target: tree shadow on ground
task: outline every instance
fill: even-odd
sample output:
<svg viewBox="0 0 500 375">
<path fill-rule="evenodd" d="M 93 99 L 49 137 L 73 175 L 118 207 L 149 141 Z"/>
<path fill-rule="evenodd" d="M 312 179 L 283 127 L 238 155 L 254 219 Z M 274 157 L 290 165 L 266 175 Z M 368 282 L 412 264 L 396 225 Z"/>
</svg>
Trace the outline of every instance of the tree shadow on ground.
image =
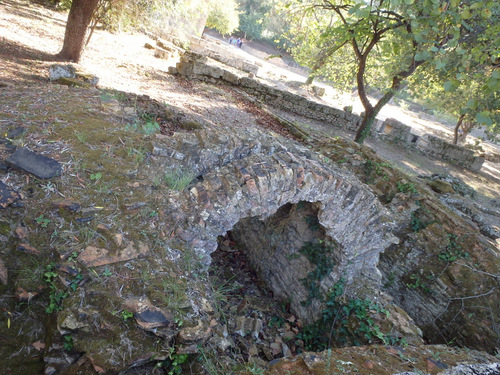
<svg viewBox="0 0 500 375">
<path fill-rule="evenodd" d="M 65 27 L 66 22 L 62 21 L 59 19 L 49 16 L 51 15 L 41 14 L 39 11 L 24 4 L 21 4 L 15 1 L 7 0 L 2 0 L 1 5 L 6 7 L 11 14 L 21 17 L 39 20 L 39 21 L 48 22 L 55 24 L 59 26 Z M 53 9 L 55 7 L 49 6 L 46 2 L 40 1 L 32 1 L 49 9 L 51 8 Z"/>
<path fill-rule="evenodd" d="M 50 54 L 40 50 L 28 47 L 4 38 L 0 38 L 0 63 L 2 67 L 0 78 L 4 83 L 11 84 L 19 83 L 19 81 L 46 81 L 46 76 L 47 62 L 61 61 L 56 55 Z"/>
</svg>

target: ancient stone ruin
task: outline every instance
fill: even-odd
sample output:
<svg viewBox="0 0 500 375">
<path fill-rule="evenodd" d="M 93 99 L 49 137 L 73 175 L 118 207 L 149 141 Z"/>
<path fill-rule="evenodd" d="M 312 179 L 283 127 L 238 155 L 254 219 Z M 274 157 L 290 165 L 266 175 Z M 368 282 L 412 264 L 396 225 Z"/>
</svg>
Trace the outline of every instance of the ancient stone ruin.
<svg viewBox="0 0 500 375">
<path fill-rule="evenodd" d="M 499 264 L 496 229 L 478 216 L 488 210 L 469 202 L 472 191 L 459 181 L 436 178 L 412 178 L 378 157 L 372 150 L 346 140 L 290 131 L 287 137 L 256 127 L 233 127 L 207 121 L 142 95 L 54 85 L 39 91 L 52 103 L 64 103 L 54 123 L 34 122 L 26 132 L 38 154 L 56 166 L 56 173 L 40 176 L 12 161 L 20 135 L 1 140 L 0 152 L 8 177 L 0 185 L 2 215 L 0 238 L 5 247 L 0 254 L 1 297 L 8 323 L 0 325 L 0 343 L 11 356 L 5 373 L 118 373 L 123 374 L 173 372 L 204 373 L 217 360 L 225 373 L 307 374 L 330 373 L 393 374 L 415 370 L 436 374 L 442 371 L 499 371 L 494 355 L 499 349 Z M 214 66 L 203 56 L 187 52 L 172 73 L 224 85 L 235 96 L 242 89 L 268 105 L 313 117 L 345 129 L 355 128 L 361 117 L 261 85 L 254 79 Z M 410 143 L 419 143 L 401 124 L 388 120 L 379 131 Z M 19 90 L 3 100 L 39 100 L 38 93 Z M 152 131 L 137 116 L 142 110 L 163 125 Z M 482 161 L 467 153 L 470 169 L 479 168 Z M 167 181 L 172 175 L 186 179 L 180 187 Z M 450 342 L 473 350 L 445 346 Z M 43 107 L 27 105 L 33 112 Z"/>
</svg>

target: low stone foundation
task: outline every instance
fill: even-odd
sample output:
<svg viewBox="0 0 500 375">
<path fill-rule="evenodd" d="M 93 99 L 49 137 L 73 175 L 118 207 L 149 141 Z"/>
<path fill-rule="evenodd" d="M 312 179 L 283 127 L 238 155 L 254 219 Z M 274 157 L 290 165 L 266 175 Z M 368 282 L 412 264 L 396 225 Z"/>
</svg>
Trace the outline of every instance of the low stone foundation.
<svg viewBox="0 0 500 375">
<path fill-rule="evenodd" d="M 424 136 L 419 138 L 416 144 L 417 148 L 426 153 L 426 155 L 448 161 L 453 164 L 458 165 L 473 171 L 479 171 L 481 168 L 485 160 L 483 157 L 477 157 L 473 151 L 461 146 L 452 144 L 432 135 L 427 134 Z"/>
<path fill-rule="evenodd" d="M 310 100 L 304 97 L 264 84 L 256 79 L 243 76 L 211 62 L 207 57 L 213 55 L 210 51 L 204 50 L 200 47 L 204 51 L 203 55 L 191 52 L 185 53 L 176 67 L 169 71 L 175 73 L 214 83 L 220 82 L 237 86 L 249 93 L 263 102 L 292 113 L 316 120 L 322 121 L 332 126 L 353 132 L 357 131 L 362 120 L 360 116 Z M 480 171 L 485 158 L 475 156 L 474 152 L 464 147 L 452 144 L 432 135 L 426 134 L 421 137 L 412 133 L 411 128 L 395 119 L 388 119 L 383 122 L 378 122 L 373 129 L 385 138 L 409 145 L 414 145 L 429 156 L 445 160 L 453 164 L 475 171 Z M 239 70 L 250 71 L 237 66 Z M 234 66 L 223 61 L 226 65 Z"/>
</svg>

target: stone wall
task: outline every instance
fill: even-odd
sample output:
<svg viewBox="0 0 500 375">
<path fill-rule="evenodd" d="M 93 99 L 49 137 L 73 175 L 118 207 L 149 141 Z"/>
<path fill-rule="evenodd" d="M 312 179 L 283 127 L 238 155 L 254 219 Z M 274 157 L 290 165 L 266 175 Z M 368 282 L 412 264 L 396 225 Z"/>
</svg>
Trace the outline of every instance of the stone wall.
<svg viewBox="0 0 500 375">
<path fill-rule="evenodd" d="M 485 158 L 476 156 L 474 151 L 461 146 L 452 144 L 442 139 L 432 135 L 426 134 L 419 136 L 411 132 L 411 127 L 404 124 L 393 118 L 389 118 L 384 121 L 379 121 L 374 128 L 380 135 L 394 141 L 409 145 L 413 145 L 429 157 L 445 160 L 455 165 L 461 166 L 470 170 L 479 171 L 483 165 Z"/>
<path fill-rule="evenodd" d="M 377 268 L 379 254 L 398 240 L 391 234 L 393 225 L 386 210 L 378 201 L 377 197 L 363 184 L 347 172 L 323 164 L 306 148 L 283 145 L 266 137 L 263 133 L 237 136 L 222 132 L 216 137 L 214 132 L 211 137 L 204 131 L 200 131 L 183 141 L 185 135 L 163 138 L 155 146 L 154 155 L 163 161 L 164 165 L 182 165 L 184 169 L 195 170 L 202 173 L 202 180 L 174 199 L 165 209 L 171 217 L 179 222 L 175 232 L 179 240 L 178 247 L 193 249 L 205 264 L 210 264 L 210 254 L 217 249 L 217 238 L 236 227 L 240 221 L 251 218 L 262 222 L 275 215 L 281 207 L 308 201 L 316 207 L 318 220 L 326 235 L 339 245 L 334 270 L 321 282 L 321 288 L 324 293 L 343 276 L 354 294 L 362 288 L 363 292 L 379 288 L 381 275 Z M 317 304 L 306 310 L 301 304 L 303 297 L 298 292 L 291 305 L 307 322 L 321 307 Z M 268 254 L 276 264 L 289 264 L 289 252 L 297 252 L 298 248 Z M 299 261 L 277 269 L 280 273 L 274 277 L 286 281 L 286 274 L 303 275 L 294 267 Z M 288 298 L 287 287 L 284 283 L 269 285 L 279 297 Z"/>
<path fill-rule="evenodd" d="M 475 171 L 480 171 L 485 159 L 482 157 L 477 157 L 473 151 L 461 146 L 452 144 L 432 135 L 427 134 L 418 139 L 416 143 L 417 148 L 424 152 L 426 155 L 448 161 L 453 164 Z"/>
<path fill-rule="evenodd" d="M 190 50 L 220 62 L 226 65 L 248 73 L 258 74 L 259 68 L 256 62 L 250 62 L 245 59 L 243 59 L 231 50 L 238 47 L 226 45 L 217 40 L 212 42 L 202 38 L 191 37 L 190 42 Z"/>
<path fill-rule="evenodd" d="M 177 73 L 213 83 L 221 82 L 237 86 L 256 97 L 263 102 L 298 115 L 324 122 L 332 126 L 355 132 L 358 128 L 362 120 L 360 116 L 310 100 L 304 97 L 268 85 L 253 78 L 247 77 L 229 70 L 219 65 L 213 63 L 206 57 L 197 53 L 190 52 L 185 54 L 175 68 L 171 69 L 170 73 Z M 408 145 L 413 145 L 431 157 L 438 158 L 474 171 L 480 170 L 485 158 L 475 156 L 474 152 L 461 146 L 454 145 L 434 136 L 427 134 L 421 137 L 412 133 L 410 127 L 394 119 L 388 119 L 383 122 L 379 121 L 375 124 L 374 129 L 380 135 L 388 139 Z"/>
<path fill-rule="evenodd" d="M 208 59 L 201 55 L 190 52 L 183 56 L 175 69 L 170 70 L 171 73 L 178 73 L 185 76 L 189 76 L 214 83 L 221 82 L 234 85 L 257 97 L 264 102 L 296 114 L 325 122 L 333 126 L 343 128 L 351 131 L 355 131 L 359 125 L 362 119 L 360 116 L 316 102 L 307 99 L 299 95 L 295 94 L 272 87 L 255 79 L 243 76 L 228 70 L 218 65 L 211 63 Z"/>
</svg>

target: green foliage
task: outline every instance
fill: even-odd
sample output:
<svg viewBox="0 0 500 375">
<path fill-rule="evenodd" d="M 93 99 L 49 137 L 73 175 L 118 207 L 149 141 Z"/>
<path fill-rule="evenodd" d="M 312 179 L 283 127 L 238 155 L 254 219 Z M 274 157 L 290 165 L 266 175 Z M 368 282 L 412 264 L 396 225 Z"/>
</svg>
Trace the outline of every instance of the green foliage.
<svg viewBox="0 0 500 375">
<path fill-rule="evenodd" d="M 387 281 L 384 285 L 384 287 L 388 287 L 393 286 L 396 278 L 395 274 L 391 272 L 387 276 Z"/>
<path fill-rule="evenodd" d="M 310 230 L 314 231 L 318 231 L 320 228 L 321 227 L 317 215 L 312 214 L 305 217 L 304 218 L 305 222 L 307 223 Z"/>
<path fill-rule="evenodd" d="M 57 4 L 58 9 L 65 10 L 69 10 L 71 6 L 72 2 L 72 0 L 61 0 L 56 2 Z"/>
<path fill-rule="evenodd" d="M 433 293 L 432 292 L 431 287 L 430 289 L 429 283 L 424 280 L 418 275 L 414 273 L 412 273 L 409 277 L 411 281 L 405 285 L 410 288 L 413 289 L 421 289 L 424 293 L 429 294 Z M 433 279 L 432 275 L 427 278 L 431 281 L 433 280 Z"/>
<path fill-rule="evenodd" d="M 300 280 L 308 292 L 308 296 L 307 300 L 302 302 L 303 305 L 307 306 L 311 304 L 313 298 L 322 300 L 321 290 L 319 286 L 322 279 L 331 272 L 335 263 L 333 259 L 333 251 L 337 244 L 320 241 L 318 243 L 306 242 L 303 247 L 298 252 L 302 254 L 316 267 L 304 278 Z"/>
<path fill-rule="evenodd" d="M 412 193 L 417 194 L 418 192 L 412 183 L 411 183 L 400 181 L 397 182 L 397 187 L 400 192 L 404 193 L 408 193 L 408 192 Z"/>
<path fill-rule="evenodd" d="M 282 328 L 285 324 L 285 319 L 279 316 L 272 316 L 268 323 L 268 326 L 272 328 L 273 327 Z"/>
<path fill-rule="evenodd" d="M 221 0 L 217 1 L 210 1 L 209 12 L 206 24 L 208 27 L 213 28 L 217 30 L 222 34 L 229 34 L 238 28 L 239 24 L 239 14 L 237 10 L 238 4 L 233 0 Z"/>
<path fill-rule="evenodd" d="M 49 314 L 62 309 L 62 303 L 65 298 L 69 295 L 66 291 L 59 290 L 55 283 L 55 281 L 58 275 L 55 271 L 55 265 L 52 263 L 46 266 L 46 272 L 43 274 L 44 280 L 49 286 L 49 302 L 47 307 L 45 311 Z"/>
<path fill-rule="evenodd" d="M 438 259 L 445 262 L 450 263 L 455 261 L 459 259 L 465 259 L 469 258 L 469 253 L 462 249 L 458 241 L 458 237 L 453 234 L 448 234 L 448 242 L 445 249 L 438 255 Z"/>
<path fill-rule="evenodd" d="M 80 132 L 75 131 L 75 135 L 79 141 L 83 144 L 85 144 L 87 142 L 87 138 L 85 134 Z"/>
<path fill-rule="evenodd" d="M 392 166 L 390 164 L 382 162 L 377 162 L 370 159 L 367 159 L 363 165 L 364 169 L 364 172 L 366 176 L 367 183 L 370 184 L 375 182 L 375 178 L 380 177 L 384 180 L 388 180 L 389 176 L 384 170 L 384 168 L 392 169 Z"/>
<path fill-rule="evenodd" d="M 68 351 L 72 351 L 74 348 L 73 337 L 70 335 L 66 335 L 64 336 L 63 337 L 63 346 L 64 350 Z"/>
<path fill-rule="evenodd" d="M 136 163 L 142 163 L 145 159 L 147 154 L 147 150 L 143 147 L 139 147 L 135 148 L 133 147 L 129 147 L 127 151 L 127 155 L 133 158 Z"/>
<path fill-rule="evenodd" d="M 102 173 L 100 172 L 98 172 L 94 174 L 90 174 L 90 180 L 98 182 L 96 181 L 99 181 L 102 177 Z"/>
<path fill-rule="evenodd" d="M 100 14 L 100 23 L 107 29 L 124 31 L 122 30 L 146 29 L 157 34 L 167 31 L 174 31 L 179 35 L 197 34 L 199 30 L 197 29 L 201 15 L 208 14 L 208 2 L 194 1 L 158 0 L 107 0 L 113 2 L 111 7 L 106 7 L 104 14 Z"/>
<path fill-rule="evenodd" d="M 363 2 L 351 0 L 320 1 L 316 0 L 293 0 L 285 3 L 291 26 L 288 38 L 293 45 L 292 52 L 299 62 L 311 68 L 313 75 L 326 75 L 337 87 L 345 89 L 357 84 L 359 95 L 365 109 L 365 120 L 359 129 L 355 140 L 361 142 L 368 133 L 373 120 L 383 106 L 388 103 L 395 93 L 409 83 L 414 87 L 425 81 L 421 79 L 408 80 L 417 72 L 440 72 L 432 75 L 437 86 L 441 86 L 441 92 L 454 92 L 461 86 L 477 79 L 479 90 L 476 96 L 480 102 L 493 100 L 497 105 L 479 105 L 473 115 L 475 120 L 484 124 L 493 123 L 492 114 L 498 114 L 498 94 L 500 86 L 500 76 L 496 70 L 500 54 L 500 23 L 490 21 L 500 16 L 500 3 L 492 1 L 454 1 L 447 2 L 427 0 L 421 1 L 390 0 L 374 2 Z M 368 88 L 377 90 L 381 94 L 375 106 L 368 99 Z M 460 103 L 459 108 L 466 108 Z"/>
<path fill-rule="evenodd" d="M 239 0 L 240 7 L 239 22 L 239 29 L 247 39 L 253 39 L 266 40 L 283 48 L 283 41 L 282 36 L 284 32 L 288 27 L 285 15 L 277 5 L 278 0 Z"/>
<path fill-rule="evenodd" d="M 52 289 L 51 290 L 49 296 L 49 302 L 47 307 L 46 308 L 45 312 L 49 314 L 50 314 L 56 311 L 61 311 L 62 309 L 62 303 L 64 299 L 68 297 L 68 293 L 64 291 L 50 288 Z"/>
<path fill-rule="evenodd" d="M 48 224 L 52 221 L 49 219 L 44 217 L 44 214 L 41 214 L 40 216 L 35 219 L 36 224 L 37 224 L 44 228 L 47 228 Z"/>
<path fill-rule="evenodd" d="M 125 322 L 132 318 L 133 318 L 134 314 L 131 312 L 125 309 L 122 311 L 121 312 L 121 316 L 122 318 Z"/>
<path fill-rule="evenodd" d="M 416 205 L 421 206 L 415 211 L 411 213 L 410 227 L 413 232 L 418 232 L 424 229 L 428 226 L 434 223 L 434 221 L 432 220 L 426 220 L 425 215 L 426 211 L 424 210 L 420 201 L 416 201 Z"/>
<path fill-rule="evenodd" d="M 141 114 L 140 119 L 131 124 L 128 124 L 126 128 L 133 130 L 145 135 L 151 135 L 158 132 L 162 129 L 159 124 L 153 116 L 146 114 Z"/>
<path fill-rule="evenodd" d="M 176 169 L 165 172 L 164 181 L 170 189 L 180 191 L 184 190 L 195 177 L 194 172 L 184 172 L 180 169 Z"/>
<path fill-rule="evenodd" d="M 101 276 L 108 277 L 112 276 L 112 273 L 107 266 L 106 266 L 104 270 L 101 275 Z"/>
<path fill-rule="evenodd" d="M 255 364 L 250 364 L 246 366 L 246 370 L 251 374 L 256 375 L 264 375 L 265 371 L 265 369 L 259 367 Z"/>
<path fill-rule="evenodd" d="M 56 267 L 54 263 L 52 263 L 46 266 L 45 271 L 42 275 L 45 283 L 48 284 L 49 292 L 49 301 L 45 311 L 49 314 L 55 312 L 62 310 L 62 304 L 65 298 L 69 296 L 70 292 L 76 291 L 81 282 L 84 278 L 82 274 L 79 272 L 71 279 L 67 281 L 67 286 L 68 290 L 60 289 L 56 283 L 59 276 L 56 271 Z M 68 260 L 70 261 L 74 259 L 70 257 Z"/>
<path fill-rule="evenodd" d="M 345 280 L 342 278 L 333 286 L 327 296 L 321 319 L 312 324 L 305 326 L 301 332 L 296 337 L 304 342 L 306 350 L 322 351 L 328 348 L 333 341 L 338 345 L 359 345 L 379 341 L 385 344 L 394 343 L 402 344 L 401 340 L 382 332 L 380 326 L 375 323 L 373 316 L 375 314 L 388 314 L 388 312 L 376 303 L 367 299 L 348 298 L 345 294 Z"/>
<path fill-rule="evenodd" d="M 163 361 L 158 363 L 156 367 L 162 367 L 168 369 L 168 375 L 176 375 L 182 373 L 182 369 L 181 365 L 187 362 L 189 358 L 189 354 L 180 354 L 176 352 L 175 348 L 171 347 L 168 353 L 168 358 Z"/>
</svg>

